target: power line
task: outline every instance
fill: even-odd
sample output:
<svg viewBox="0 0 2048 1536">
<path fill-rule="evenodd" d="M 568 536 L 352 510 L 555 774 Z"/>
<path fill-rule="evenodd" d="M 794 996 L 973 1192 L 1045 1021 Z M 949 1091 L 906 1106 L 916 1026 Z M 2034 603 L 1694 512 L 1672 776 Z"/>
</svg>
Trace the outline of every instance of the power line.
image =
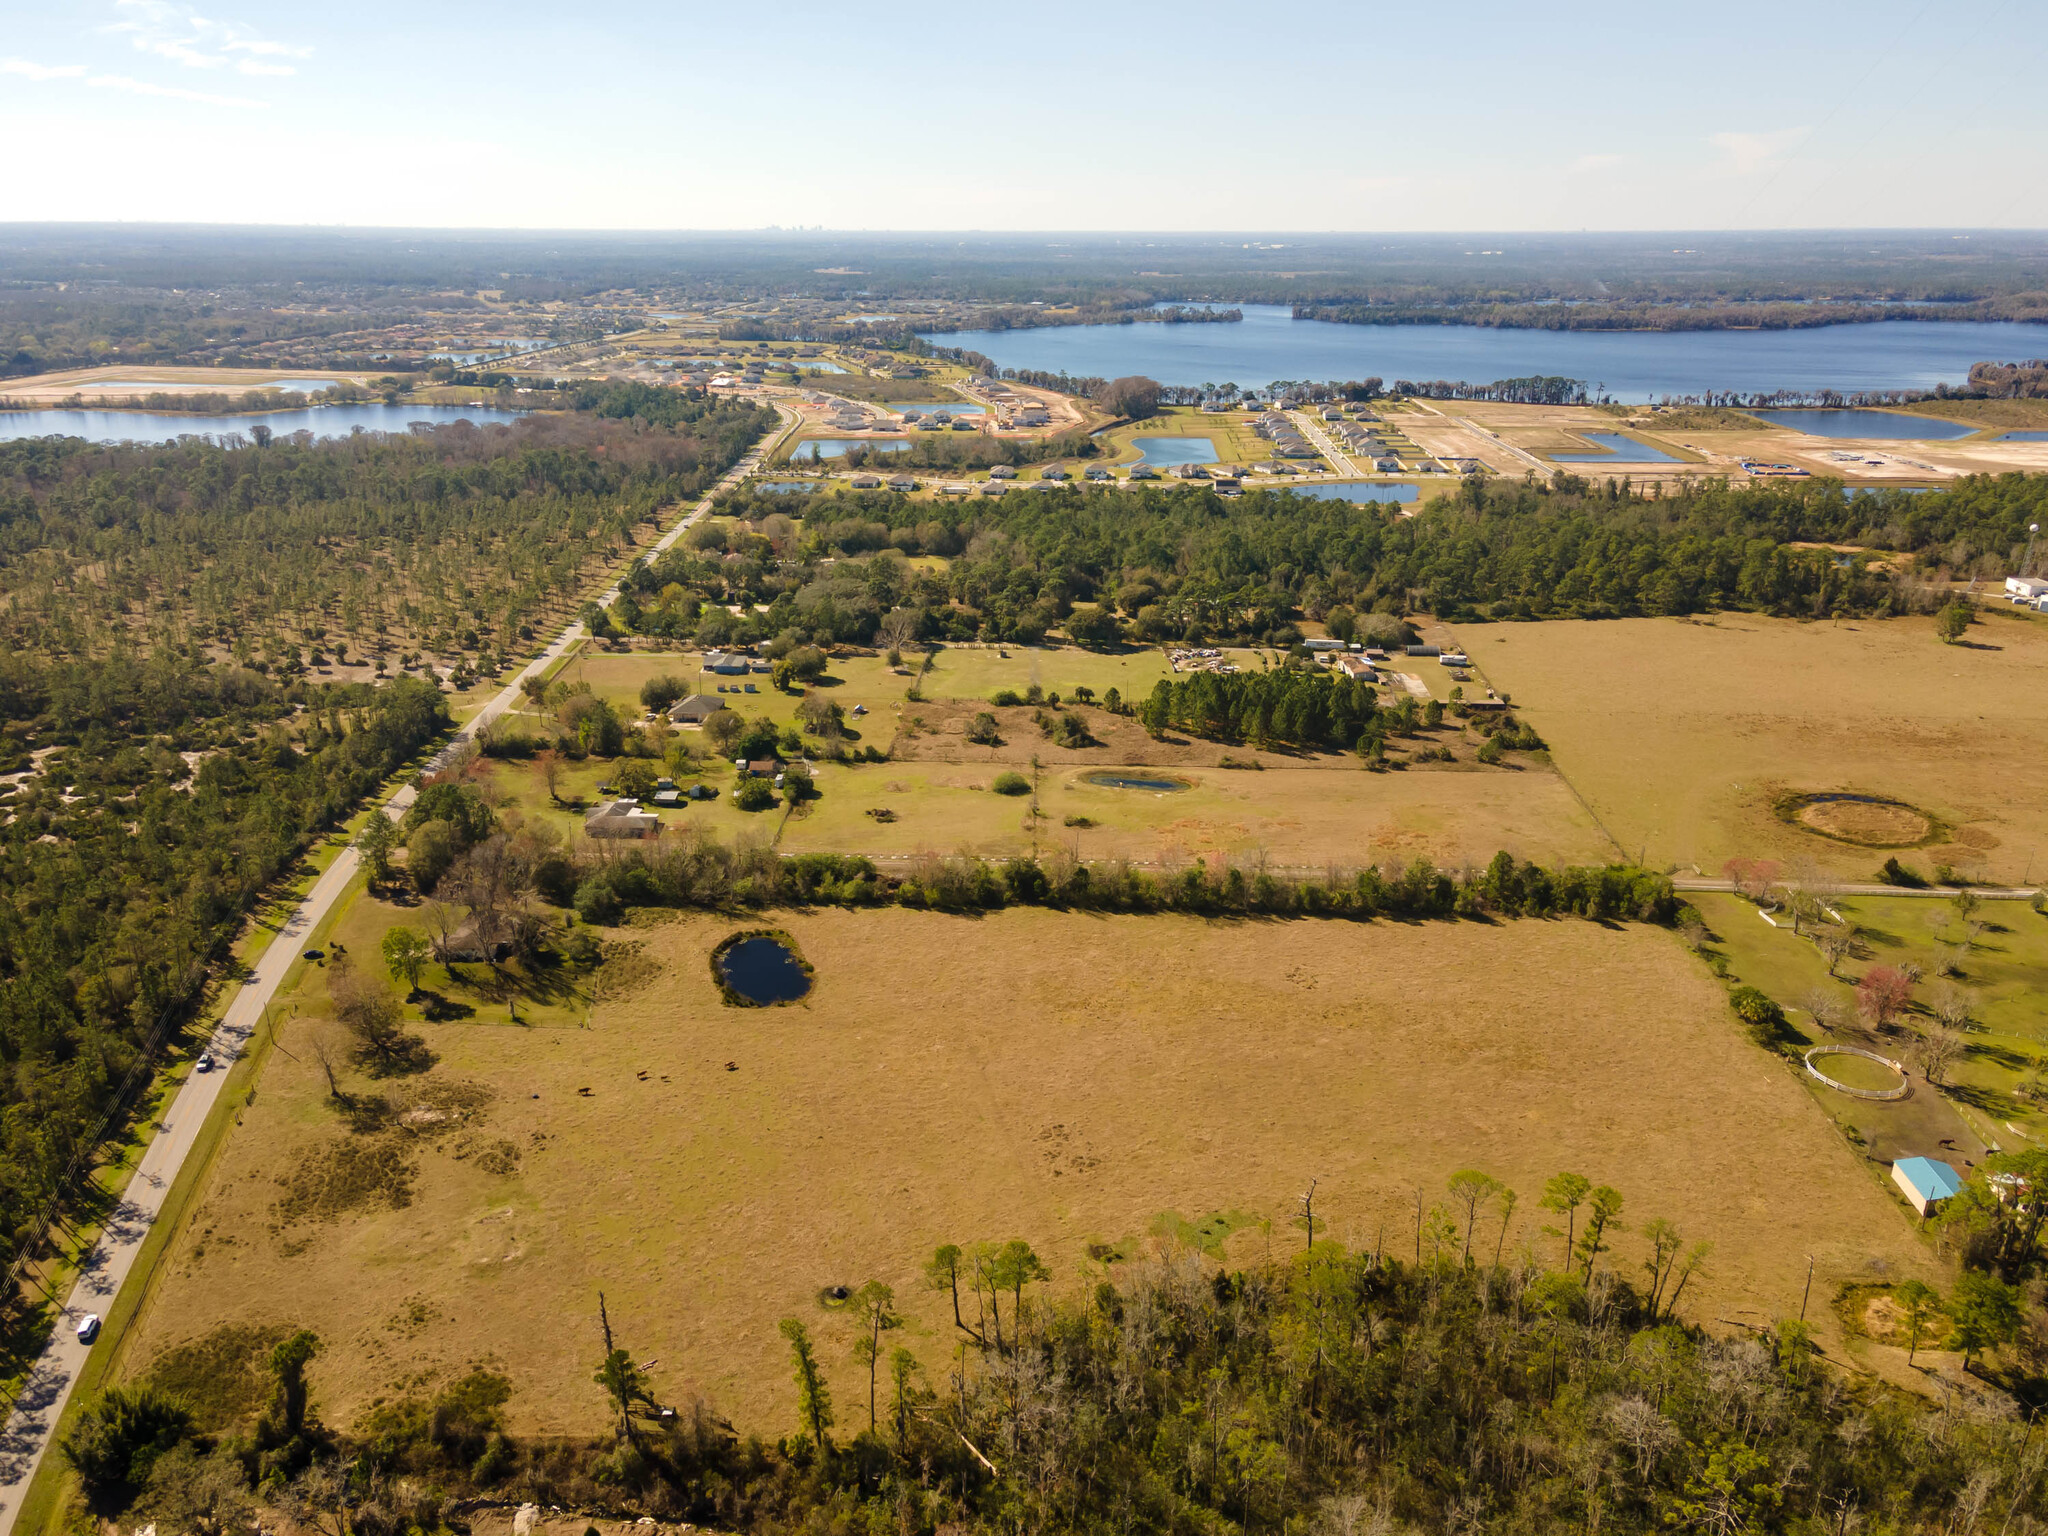
<svg viewBox="0 0 2048 1536">
<path fill-rule="evenodd" d="M 1856 95 L 1877 69 L 1889 59 L 1907 33 L 1913 30 L 1933 7 L 1934 0 L 1928 0 L 1912 20 L 1896 34 L 1889 45 L 1877 55 L 1861 77 L 1835 103 L 1821 121 L 1801 142 L 1801 148 L 1815 141 L 1852 97 Z M 1740 223 L 1783 174 L 1790 158 L 1783 160 L 1762 187 L 1758 189 L 1738 216 L 1736 222 Z"/>
<path fill-rule="evenodd" d="M 1936 85 L 1961 57 L 1960 49 L 1930 78 L 1917 97 L 1903 101 L 1880 128 L 1864 137 L 1865 145 L 1883 138 L 1911 106 L 1924 104 Z M 1990 19 L 1969 38 L 1967 46 L 1972 47 L 1984 37 L 2011 5 L 2012 0 L 2002 0 Z M 1844 173 L 1838 171 L 1836 177 L 1814 196 L 1826 195 L 1841 180 Z M 1943 140 L 1943 145 L 1954 137 L 1960 125 L 1951 125 L 1949 133 Z M 1858 209 L 1859 218 L 1875 195 L 1874 191 Z"/>
</svg>

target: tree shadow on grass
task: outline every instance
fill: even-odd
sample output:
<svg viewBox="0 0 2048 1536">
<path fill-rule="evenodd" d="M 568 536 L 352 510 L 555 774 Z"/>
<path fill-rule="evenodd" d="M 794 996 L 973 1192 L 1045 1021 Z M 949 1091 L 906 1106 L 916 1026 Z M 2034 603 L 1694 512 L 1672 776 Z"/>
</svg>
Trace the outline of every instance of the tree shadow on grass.
<svg viewBox="0 0 2048 1536">
<path fill-rule="evenodd" d="M 364 1044 L 356 1053 L 356 1064 L 372 1079 L 381 1079 L 422 1074 L 432 1069 L 438 1060 L 421 1035 L 398 1033 L 375 1045 Z"/>
<path fill-rule="evenodd" d="M 441 993 L 430 989 L 421 989 L 417 997 L 427 1022 L 452 1022 L 474 1017 L 476 1010 L 471 1006 L 453 1000 Z"/>
<path fill-rule="evenodd" d="M 2009 1070 L 2025 1071 L 2035 1064 L 2032 1059 L 2008 1047 L 1989 1042 L 1971 1041 L 1966 1048 L 1969 1055 L 1994 1063 Z"/>
<path fill-rule="evenodd" d="M 1948 1098 L 1966 1104 L 1982 1113 L 2002 1119 L 2012 1112 L 2011 1105 L 2004 1095 L 1979 1086 L 1951 1081 L 1938 1085 L 1939 1091 Z"/>
</svg>

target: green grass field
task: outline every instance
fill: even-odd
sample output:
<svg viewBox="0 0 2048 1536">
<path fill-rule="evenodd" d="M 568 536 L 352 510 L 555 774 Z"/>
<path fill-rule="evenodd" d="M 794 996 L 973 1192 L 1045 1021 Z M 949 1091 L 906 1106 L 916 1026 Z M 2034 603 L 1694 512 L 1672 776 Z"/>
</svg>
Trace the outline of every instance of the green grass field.
<svg viewBox="0 0 2048 1536">
<path fill-rule="evenodd" d="M 1126 466 L 1141 461 L 1143 451 L 1131 441 L 1138 436 L 1195 437 L 1207 439 L 1214 445 L 1219 462 L 1246 465 L 1272 457 L 1270 445 L 1252 430 L 1253 417 L 1245 412 L 1222 415 L 1204 413 L 1191 407 L 1166 407 L 1153 417 L 1113 428 L 1105 438 L 1116 450 L 1109 462 Z"/>
<path fill-rule="evenodd" d="M 1949 1070 L 1949 1098 L 1978 1137 L 2011 1146 L 2048 1142 L 2048 1118 L 2035 1098 L 2019 1094 L 2037 1081 L 2048 1058 L 2048 1000 L 2038 987 L 2048 965 L 2048 918 L 2019 901 L 1983 902 L 1969 920 L 1982 924 L 1953 978 L 1940 975 L 1944 955 L 1954 955 L 1967 933 L 1966 922 L 1948 900 L 1912 897 L 1854 897 L 1837 903 L 1837 910 L 1859 930 L 1859 943 L 1831 980 L 1823 957 L 1811 942 L 1763 922 L 1753 905 L 1737 896 L 1696 896 L 1734 975 L 1780 1002 L 1805 1044 L 1826 1040 L 1806 1004 L 1819 992 L 1831 996 L 1854 1017 L 1854 982 L 1873 966 L 1918 967 L 1922 975 L 1902 1032 L 1861 1039 L 1859 1025 L 1845 1041 L 1911 1060 L 1915 1031 L 1935 1025 L 1930 1006 L 1940 989 L 1953 986 L 1971 1000 L 1964 1056 Z M 1838 1118 L 1869 1120 L 1886 1112 L 1825 1095 Z M 1923 1083 L 1916 1092 L 1933 1098 Z"/>
</svg>

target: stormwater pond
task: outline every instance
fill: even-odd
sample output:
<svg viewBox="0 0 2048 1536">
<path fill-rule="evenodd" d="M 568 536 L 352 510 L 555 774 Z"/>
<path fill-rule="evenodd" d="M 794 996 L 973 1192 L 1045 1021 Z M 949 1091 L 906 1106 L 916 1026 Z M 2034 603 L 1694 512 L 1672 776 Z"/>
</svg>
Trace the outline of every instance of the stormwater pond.
<svg viewBox="0 0 2048 1536">
<path fill-rule="evenodd" d="M 1141 449 L 1144 463 L 1154 468 L 1174 468 L 1191 464 L 1207 465 L 1221 462 L 1212 442 L 1209 438 L 1176 436 L 1141 436 L 1132 438 L 1133 445 Z"/>
<path fill-rule="evenodd" d="M 1625 463 L 1664 463 L 1681 462 L 1673 456 L 1619 433 L 1585 430 L 1580 430 L 1573 433 L 1605 451 L 1556 453 L 1549 456 L 1556 462 Z"/>
<path fill-rule="evenodd" d="M 791 453 L 791 462 L 803 462 L 841 457 L 850 448 L 858 447 L 881 453 L 904 451 L 910 447 L 908 441 L 900 439 L 826 439 L 806 439 Z"/>
<path fill-rule="evenodd" d="M 1841 439 L 1948 440 L 1970 435 L 1979 428 L 1967 423 L 1864 409 L 1758 409 L 1747 412 L 1760 419 L 1810 435 Z"/>
<path fill-rule="evenodd" d="M 1258 488 L 1283 492 L 1308 499 L 1341 500 L 1357 503 L 1387 502 L 1412 503 L 1419 499 L 1419 488 L 1411 483 L 1383 484 L 1352 482 L 1297 484 L 1280 481 L 1270 482 L 1261 480 L 1256 483 Z"/>
</svg>

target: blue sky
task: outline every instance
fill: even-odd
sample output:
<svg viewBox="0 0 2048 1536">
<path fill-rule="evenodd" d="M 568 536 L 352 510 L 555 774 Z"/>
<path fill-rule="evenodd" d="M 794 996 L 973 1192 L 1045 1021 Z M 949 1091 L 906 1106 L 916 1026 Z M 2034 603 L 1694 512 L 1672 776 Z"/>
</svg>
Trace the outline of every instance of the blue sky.
<svg viewBox="0 0 2048 1536">
<path fill-rule="evenodd" d="M 0 141 L 10 145 L 0 220 L 80 219 L 483 227 L 615 228 L 1492 230 L 2048 226 L 2048 118 L 2035 105 L 2048 46 L 2048 7 L 2035 0 L 1881 0 L 1638 8 L 1518 4 L 1302 6 L 1066 4 L 667 4 L 353 0 L 320 6 L 162 0 L 0 0 Z"/>
</svg>

